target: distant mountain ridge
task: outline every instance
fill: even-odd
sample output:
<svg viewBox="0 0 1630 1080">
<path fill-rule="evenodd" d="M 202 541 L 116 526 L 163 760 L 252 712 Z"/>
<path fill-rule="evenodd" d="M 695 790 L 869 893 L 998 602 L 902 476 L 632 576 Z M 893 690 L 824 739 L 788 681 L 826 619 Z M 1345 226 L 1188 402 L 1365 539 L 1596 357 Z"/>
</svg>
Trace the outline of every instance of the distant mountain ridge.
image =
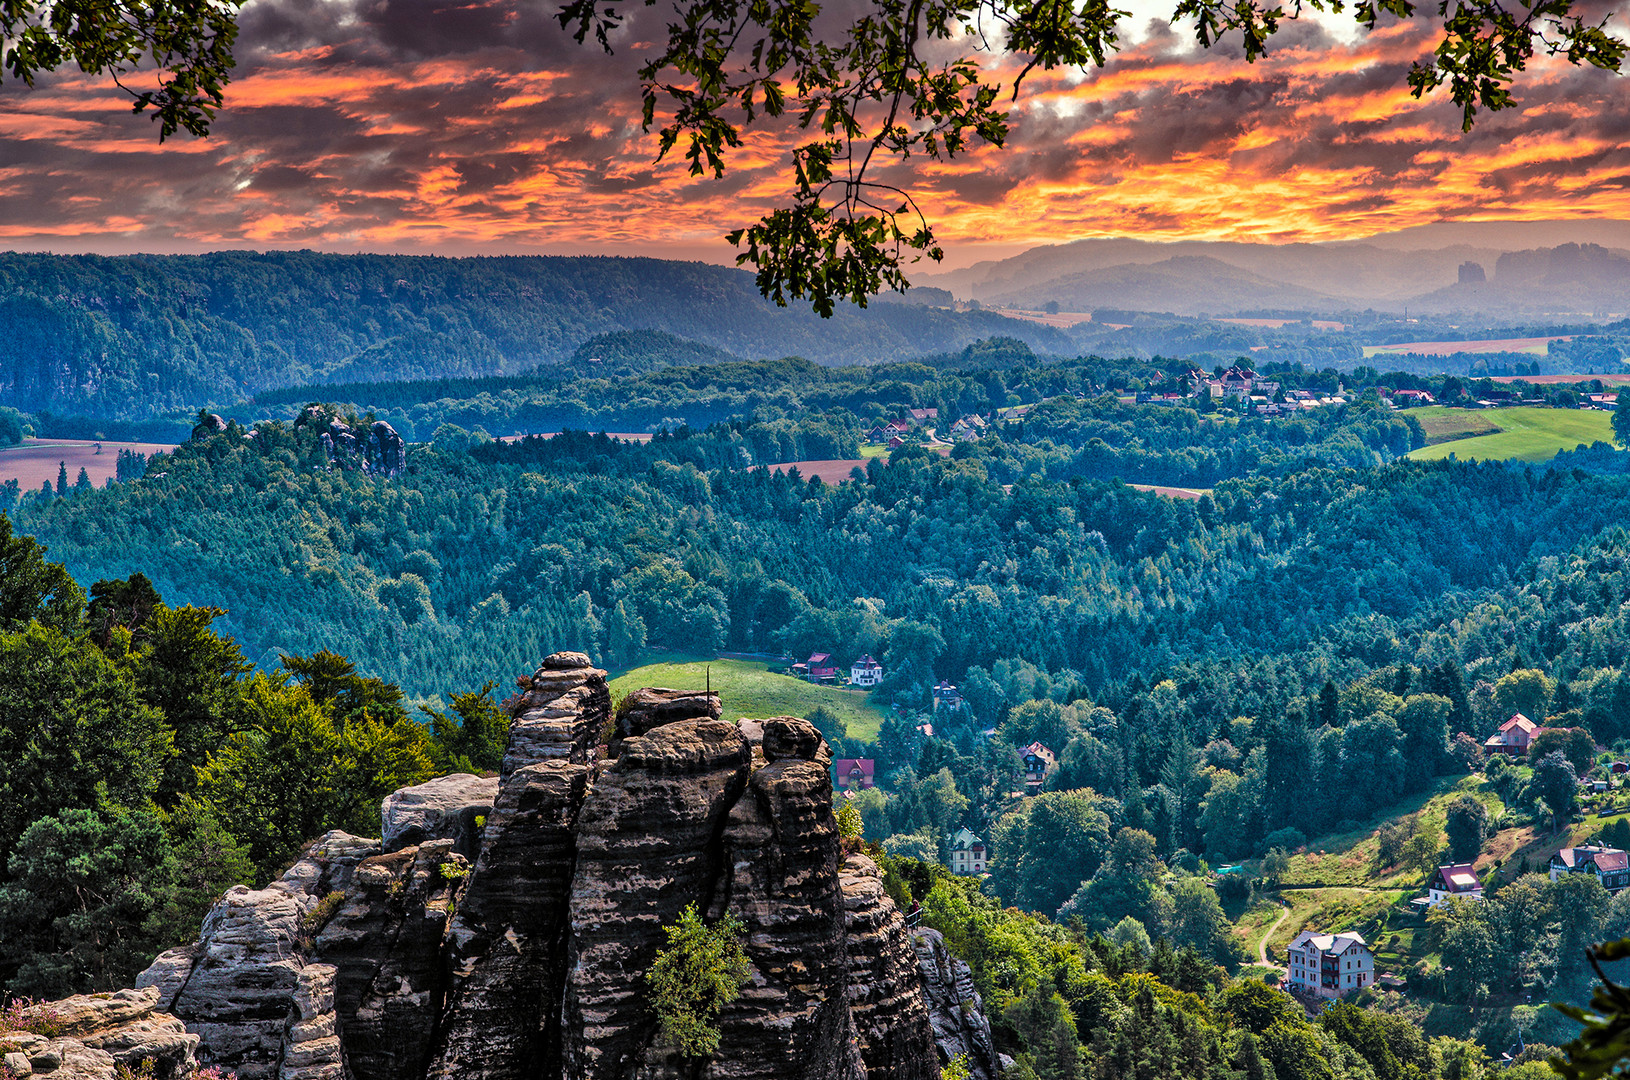
<svg viewBox="0 0 1630 1080">
<path fill-rule="evenodd" d="M 1508 314 L 1512 312 L 1620 315 L 1630 310 L 1630 221 L 1442 223 L 1359 240 L 1276 245 L 1225 241 L 1147 241 L 1130 238 L 1099 238 L 1035 248 L 1012 257 L 921 279 L 921 283 L 990 305 L 1037 309 L 1054 302 L 1067 311 L 1089 311 L 1102 307 L 1191 315 L 1228 315 L 1273 309 L 1337 312 L 1369 309 Z M 1466 262 L 1481 268 L 1487 280 L 1479 287 L 1461 286 L 1459 270 Z"/>
<path fill-rule="evenodd" d="M 779 307 L 759 295 L 751 275 L 735 268 L 638 258 L 525 256 L 470 258 L 231 252 L 197 256 L 67 256 L 0 254 L 0 406 L 131 420 L 210 405 L 227 407 L 267 390 L 293 385 L 502 376 L 568 360 L 591 337 L 627 331 L 660 331 L 747 359 L 798 355 L 823 364 L 870 363 L 952 352 L 984 338 L 1015 337 L 1041 353 L 1072 353 L 1072 341 L 1062 330 L 987 312 L 928 307 L 911 295 L 864 309 L 844 304 L 827 320 L 805 306 Z"/>
</svg>

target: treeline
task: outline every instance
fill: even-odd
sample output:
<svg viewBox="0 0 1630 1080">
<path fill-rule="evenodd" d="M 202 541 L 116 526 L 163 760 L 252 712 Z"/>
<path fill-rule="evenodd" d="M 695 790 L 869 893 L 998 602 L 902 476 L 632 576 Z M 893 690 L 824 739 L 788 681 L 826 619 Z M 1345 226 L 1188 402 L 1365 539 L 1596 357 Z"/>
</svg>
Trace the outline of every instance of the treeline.
<svg viewBox="0 0 1630 1080">
<path fill-rule="evenodd" d="M 982 312 L 957 312 L 907 303 L 844 308 L 825 321 L 806 308 L 779 308 L 759 295 L 749 274 L 731 268 L 645 259 L 537 257 L 448 258 L 279 252 L 225 252 L 196 256 L 69 256 L 0 253 L 0 406 L 115 419 L 141 419 L 209 405 L 229 406 L 262 391 L 293 385 L 504 375 L 567 359 L 586 339 L 621 330 L 661 329 L 743 357 L 796 354 L 831 363 L 871 362 L 957 349 L 972 341 L 1005 333 L 1054 352 L 1067 352 L 1068 339 L 1059 331 Z"/>
<path fill-rule="evenodd" d="M 442 772 L 496 768 L 507 738 L 507 719 L 491 698 L 492 683 L 453 698 L 454 708 L 411 719 L 398 690 L 330 652 L 282 657 L 275 671 L 254 672 L 234 641 L 214 631 L 218 608 L 166 605 L 144 575 L 96 582 L 87 593 L 31 539 L 14 535 L 0 520 L 0 772 L 0 994 L 47 997 L 125 987 L 159 950 L 192 939 L 206 910 L 226 887 L 274 878 L 307 841 L 335 827 L 377 836 L 382 796 Z"/>
</svg>

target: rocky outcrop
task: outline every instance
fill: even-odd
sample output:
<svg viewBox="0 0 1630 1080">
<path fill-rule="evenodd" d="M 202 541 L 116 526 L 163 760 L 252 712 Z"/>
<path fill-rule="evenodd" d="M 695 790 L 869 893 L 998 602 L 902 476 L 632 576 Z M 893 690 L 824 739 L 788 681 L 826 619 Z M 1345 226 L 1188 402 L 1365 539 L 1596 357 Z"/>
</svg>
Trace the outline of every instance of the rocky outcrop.
<svg viewBox="0 0 1630 1080">
<path fill-rule="evenodd" d="M 195 1052 L 201 1037 L 188 1031 L 182 1021 L 159 1010 L 161 992 L 155 987 L 121 990 L 109 995 L 81 995 L 20 1011 L 20 1030 L 5 1033 L 3 1064 L 16 1077 L 48 1077 L 52 1080 L 114 1080 L 120 1066 L 133 1071 L 150 1059 L 154 1076 L 160 1080 L 189 1076 L 197 1067 Z M 49 1035 L 26 1030 L 33 1025 Z"/>
<path fill-rule="evenodd" d="M 393 478 L 399 476 L 405 467 L 406 442 L 391 425 L 384 421 L 375 421 L 370 425 L 364 466 L 369 470 Z"/>
<path fill-rule="evenodd" d="M 999 1080 L 1001 1066 L 981 997 L 974 987 L 971 971 L 967 963 L 951 955 L 939 931 L 919 927 L 911 932 L 925 1002 L 936 1045 L 943 1063 L 963 1055 L 968 1065 L 970 1080 Z"/>
<path fill-rule="evenodd" d="M 989 1031 L 965 974 L 932 938 L 912 939 L 870 859 L 843 856 L 832 806 L 829 750 L 813 725 L 795 718 L 725 722 L 716 695 L 666 690 L 637 691 L 613 714 L 605 676 L 580 653 L 548 657 L 507 702 L 511 734 L 498 778 L 450 777 L 397 792 L 384 801 L 384 844 L 332 832 L 265 890 L 233 889 L 211 910 L 198 944 L 162 955 L 139 980 L 154 1009 L 169 1008 L 201 1042 L 196 1056 L 259 1080 L 936 1080 L 942 1055 L 968 1052 L 978 1069 L 989 1059 Z M 682 1059 L 660 1037 L 646 979 L 671 926 L 692 903 L 706 919 L 738 921 L 750 972 L 741 994 L 719 1015 L 720 1049 L 707 1060 Z"/>
<path fill-rule="evenodd" d="M 479 853 L 481 821 L 490 813 L 498 793 L 499 778 L 456 773 L 396 791 L 384 799 L 382 806 L 382 841 L 385 852 L 394 852 L 433 840 L 452 839 L 454 851 L 472 861 Z"/>
<path fill-rule="evenodd" d="M 713 718 L 670 723 L 624 741 L 616 762 L 599 777 L 585 801 L 577 829 L 577 863 L 571 889 L 564 1011 L 566 1076 L 609 1080 L 631 1075 L 648 1056 L 656 1029 L 643 978 L 665 941 L 662 926 L 675 922 L 687 903 L 705 909 L 722 869 L 719 839 L 729 812 L 747 784 L 752 751 L 735 724 Z"/>
<path fill-rule="evenodd" d="M 880 869 L 865 855 L 852 855 L 844 862 L 841 883 L 846 920 L 850 975 L 849 1002 L 869 1080 L 937 1080 L 939 1070 L 917 968 L 916 957 L 902 915 L 885 892 Z"/>
<path fill-rule="evenodd" d="M 227 421 L 218 414 L 202 412 L 191 432 L 191 441 L 201 441 L 226 431 L 228 427 Z"/>
</svg>

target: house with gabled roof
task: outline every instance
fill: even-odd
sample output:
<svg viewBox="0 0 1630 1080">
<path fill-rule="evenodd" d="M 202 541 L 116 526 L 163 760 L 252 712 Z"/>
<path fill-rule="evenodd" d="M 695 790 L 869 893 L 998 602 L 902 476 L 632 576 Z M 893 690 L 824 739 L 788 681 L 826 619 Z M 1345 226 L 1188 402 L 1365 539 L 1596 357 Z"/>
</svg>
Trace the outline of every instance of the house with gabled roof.
<svg viewBox="0 0 1630 1080">
<path fill-rule="evenodd" d="M 837 668 L 829 653 L 817 652 L 811 654 L 807 662 L 807 677 L 810 682 L 835 682 L 837 678 Z"/>
<path fill-rule="evenodd" d="M 868 654 L 864 654 L 851 665 L 850 682 L 853 686 L 869 688 L 878 685 L 883 680 L 883 669 L 880 663 Z"/>
<path fill-rule="evenodd" d="M 1562 849 L 1552 856 L 1549 866 L 1550 880 L 1555 881 L 1565 874 L 1578 873 L 1594 875 L 1609 893 L 1616 894 L 1630 886 L 1630 857 L 1624 850 L 1600 846 L 1584 846 Z"/>
<path fill-rule="evenodd" d="M 1428 882 L 1428 906 L 1435 907 L 1451 899 L 1480 900 L 1484 898 L 1483 885 L 1471 863 L 1440 865 Z"/>
<path fill-rule="evenodd" d="M 1034 794 L 1041 788 L 1048 773 L 1056 763 L 1056 758 L 1053 752 L 1038 741 L 1030 744 L 1019 751 L 1023 768 L 1023 777 L 1027 794 Z"/>
<path fill-rule="evenodd" d="M 950 866 L 952 873 L 962 875 L 984 873 L 988 860 L 988 848 L 980 837 L 964 826 L 951 836 L 949 844 Z"/>
<path fill-rule="evenodd" d="M 839 788 L 849 790 L 863 790 L 873 788 L 875 783 L 875 759 L 836 759 L 833 764 L 836 784 Z"/>
<path fill-rule="evenodd" d="M 1511 756 L 1526 756 L 1530 745 L 1541 729 L 1539 725 L 1520 712 L 1514 714 L 1500 726 L 1498 732 L 1485 740 L 1484 747 L 1487 753 L 1499 753 Z"/>
<path fill-rule="evenodd" d="M 1287 984 L 1288 990 L 1324 999 L 1334 999 L 1372 984 L 1374 980 L 1374 956 L 1361 934 L 1354 931 L 1323 935 L 1305 930 L 1288 945 Z"/>
</svg>

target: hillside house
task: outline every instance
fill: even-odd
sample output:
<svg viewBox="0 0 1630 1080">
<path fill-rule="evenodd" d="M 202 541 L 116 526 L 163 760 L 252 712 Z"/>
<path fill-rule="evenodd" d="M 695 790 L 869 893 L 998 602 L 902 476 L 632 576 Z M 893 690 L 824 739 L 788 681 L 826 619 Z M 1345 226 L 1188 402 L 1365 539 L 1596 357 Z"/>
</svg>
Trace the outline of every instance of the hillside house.
<svg viewBox="0 0 1630 1080">
<path fill-rule="evenodd" d="M 1630 885 L 1630 855 L 1620 849 L 1597 846 L 1563 848 L 1551 857 L 1548 874 L 1553 882 L 1563 875 L 1571 873 L 1594 874 L 1609 894 L 1616 894 Z"/>
<path fill-rule="evenodd" d="M 950 868 L 955 875 L 984 874 L 988 858 L 988 850 L 982 839 L 964 827 L 951 836 L 949 848 L 950 854 Z"/>
<path fill-rule="evenodd" d="M 1451 899 L 1483 900 L 1483 885 L 1479 879 L 1472 864 L 1440 865 L 1428 882 L 1428 906 L 1436 907 Z"/>
<path fill-rule="evenodd" d="M 850 791 L 872 789 L 875 785 L 875 759 L 837 759 L 833 765 L 837 787 Z"/>
<path fill-rule="evenodd" d="M 1499 753 L 1514 757 L 1527 755 L 1530 744 L 1540 731 L 1540 726 L 1521 713 L 1516 713 L 1500 726 L 1498 732 L 1486 739 L 1484 744 L 1485 752 L 1492 754 Z"/>
<path fill-rule="evenodd" d="M 938 408 L 926 408 L 924 409 L 908 409 L 909 418 L 913 425 L 921 426 L 938 420 Z"/>
<path fill-rule="evenodd" d="M 820 683 L 836 683 L 838 675 L 837 668 L 829 653 L 819 652 L 811 654 L 806 664 L 808 681 Z"/>
<path fill-rule="evenodd" d="M 867 653 L 854 662 L 851 667 L 850 678 L 851 685 L 866 688 L 878 685 L 883 680 L 883 669 L 880 663 Z"/>
<path fill-rule="evenodd" d="M 1329 936 L 1303 930 L 1288 947 L 1287 989 L 1323 999 L 1334 999 L 1372 984 L 1375 978 L 1373 954 L 1361 934 L 1351 931 Z"/>
<path fill-rule="evenodd" d="M 1022 774 L 1027 794 L 1035 794 L 1043 784 L 1048 773 L 1056 765 L 1056 758 L 1052 751 L 1038 741 L 1030 744 L 1020 751 L 1022 767 Z"/>
<path fill-rule="evenodd" d="M 933 687 L 934 704 L 936 709 L 941 707 L 954 708 L 961 706 L 963 702 L 957 687 L 949 682 L 941 681 Z"/>
</svg>

